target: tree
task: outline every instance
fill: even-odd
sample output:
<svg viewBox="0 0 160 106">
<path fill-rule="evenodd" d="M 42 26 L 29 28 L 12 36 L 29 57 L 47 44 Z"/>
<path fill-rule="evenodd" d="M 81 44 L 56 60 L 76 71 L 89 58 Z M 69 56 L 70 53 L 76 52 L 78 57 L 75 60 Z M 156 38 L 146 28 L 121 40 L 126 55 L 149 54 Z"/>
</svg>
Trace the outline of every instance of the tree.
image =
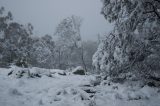
<svg viewBox="0 0 160 106">
<path fill-rule="evenodd" d="M 1 58 L 0 58 L 2 63 L 1 64 L 0 62 L 1 66 L 6 66 L 12 63 L 22 66 L 28 67 L 26 66 L 27 59 L 28 55 L 29 41 L 31 33 L 32 33 L 33 27 L 31 24 L 28 24 L 25 28 L 25 26 L 18 23 L 11 20 L 13 20 L 11 12 L 7 12 L 9 13 L 7 15 L 5 15 L 3 6 L 0 10 L 0 29 L 1 35 L 0 39 L 1 43 L 0 42 L 1 48 L 0 49 Z"/>
<path fill-rule="evenodd" d="M 55 44 L 51 36 L 50 35 L 46 35 L 40 38 L 33 38 L 32 35 L 33 27 L 30 22 L 26 25 L 23 25 L 13 21 L 11 12 L 9 12 L 6 15 L 3 7 L 0 9 L 0 64 L 1 68 L 3 66 L 5 67 L 11 65 L 9 64 L 13 64 L 21 67 L 36 66 L 46 68 L 53 68 L 55 65 L 55 58 L 54 60 L 55 52 Z"/>
<path fill-rule="evenodd" d="M 75 51 L 76 53 L 77 49 L 80 49 L 81 47 L 81 38 L 80 31 L 81 21 L 82 21 L 80 17 L 74 16 L 70 16 L 72 17 L 69 17 L 63 20 L 62 21 L 58 26 L 56 29 L 55 36 L 57 36 L 56 47 L 58 49 L 56 49 L 58 57 L 58 67 L 61 68 L 65 68 L 69 66 L 73 66 L 73 62 L 75 64 L 77 64 L 72 61 L 71 60 L 72 56 L 75 55 Z"/>
<path fill-rule="evenodd" d="M 152 75 L 154 74 L 152 73 L 158 73 L 160 58 L 158 49 L 160 49 L 160 26 L 159 28 L 160 22 L 159 13 L 160 5 L 160 1 L 158 0 L 102 0 L 103 4 L 102 13 L 107 20 L 112 23 L 116 23 L 114 29 L 110 34 L 105 37 L 105 40 L 103 40 L 94 56 L 94 60 L 93 64 L 97 69 L 102 70 L 111 76 L 120 76 L 122 72 L 123 74 L 126 73 L 130 72 L 140 77 L 146 77 Z"/>
<path fill-rule="evenodd" d="M 30 49 L 30 54 L 29 52 L 30 56 L 30 64 L 33 66 L 45 68 L 54 68 L 55 62 L 54 54 L 55 50 L 54 52 L 55 47 L 54 42 L 51 36 L 50 35 L 46 35 L 40 38 L 36 38 L 32 39 L 32 47 Z"/>
</svg>

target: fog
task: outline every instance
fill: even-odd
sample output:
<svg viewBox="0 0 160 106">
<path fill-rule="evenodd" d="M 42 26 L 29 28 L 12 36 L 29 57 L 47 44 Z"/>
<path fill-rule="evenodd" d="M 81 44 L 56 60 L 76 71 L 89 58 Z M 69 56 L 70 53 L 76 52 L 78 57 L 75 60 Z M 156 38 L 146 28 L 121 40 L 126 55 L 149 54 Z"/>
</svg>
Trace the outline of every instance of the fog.
<svg viewBox="0 0 160 106">
<path fill-rule="evenodd" d="M 72 15 L 74 15 L 82 17 L 83 21 L 81 29 L 81 35 L 84 41 L 85 40 L 97 40 L 97 34 L 103 35 L 105 33 L 109 32 L 112 28 L 112 27 L 104 18 L 100 13 L 101 11 L 102 4 L 100 0 L 1 0 L 0 2 L 0 6 L 4 6 L 7 11 L 11 11 L 14 17 L 14 20 L 23 24 L 27 24 L 29 21 L 34 27 L 34 35 L 38 36 L 42 36 L 46 34 L 54 35 L 53 34 L 55 29 L 58 24 L 63 19 Z"/>
</svg>

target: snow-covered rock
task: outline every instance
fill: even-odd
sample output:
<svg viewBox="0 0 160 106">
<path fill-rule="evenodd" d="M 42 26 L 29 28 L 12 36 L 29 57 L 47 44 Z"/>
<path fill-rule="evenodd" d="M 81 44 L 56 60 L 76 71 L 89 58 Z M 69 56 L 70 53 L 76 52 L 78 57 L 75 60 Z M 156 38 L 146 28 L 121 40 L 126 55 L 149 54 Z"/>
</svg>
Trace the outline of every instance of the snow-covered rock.
<svg viewBox="0 0 160 106">
<path fill-rule="evenodd" d="M 74 68 L 72 73 L 78 75 L 85 75 L 85 71 L 83 67 L 81 66 L 76 67 L 75 70 Z"/>
</svg>

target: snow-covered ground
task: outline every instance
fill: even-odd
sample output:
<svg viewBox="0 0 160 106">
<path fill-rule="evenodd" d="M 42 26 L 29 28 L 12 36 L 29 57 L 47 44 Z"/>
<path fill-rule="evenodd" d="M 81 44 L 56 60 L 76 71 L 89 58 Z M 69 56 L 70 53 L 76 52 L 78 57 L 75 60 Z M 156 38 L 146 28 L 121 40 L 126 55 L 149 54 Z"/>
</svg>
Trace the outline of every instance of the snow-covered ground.
<svg viewBox="0 0 160 106">
<path fill-rule="evenodd" d="M 156 88 L 151 88 L 147 86 L 141 87 L 135 85 L 139 85 L 137 84 L 130 86 L 132 85 L 124 84 L 114 84 L 107 81 L 103 81 L 100 85 L 96 86 L 92 86 L 95 80 L 95 76 L 83 75 L 64 74 L 63 70 L 54 69 L 50 70 L 48 69 L 34 68 L 30 69 L 30 73 L 37 73 L 41 76 L 30 78 L 29 79 L 27 75 L 17 79 L 18 71 L 23 70 L 28 70 L 26 69 L 19 68 L 15 67 L 12 67 L 14 68 L 6 69 L 0 68 L 0 106 L 160 106 L 160 89 Z M 12 71 L 13 70 L 15 71 L 9 76 L 8 77 L 8 73 Z"/>
</svg>

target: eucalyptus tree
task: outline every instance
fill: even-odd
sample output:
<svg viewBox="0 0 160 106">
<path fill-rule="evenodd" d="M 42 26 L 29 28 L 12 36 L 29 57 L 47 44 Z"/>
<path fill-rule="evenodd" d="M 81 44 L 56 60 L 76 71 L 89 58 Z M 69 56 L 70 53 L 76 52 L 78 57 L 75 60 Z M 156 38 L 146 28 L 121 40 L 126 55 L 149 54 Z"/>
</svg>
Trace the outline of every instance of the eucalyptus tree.
<svg viewBox="0 0 160 106">
<path fill-rule="evenodd" d="M 160 61 L 160 57 L 159 53 L 160 53 L 160 18 L 160 1 L 158 0 L 102 0 L 103 6 L 103 7 L 101 12 L 104 16 L 109 22 L 114 23 L 115 26 L 112 32 L 104 38 L 93 58 L 93 64 L 96 68 L 98 70 L 107 74 L 111 76 L 118 76 L 122 74 L 130 72 L 133 74 L 133 73 L 138 76 L 145 77 L 159 73 L 160 73 L 158 70 L 160 69 L 159 65 Z"/>
</svg>

